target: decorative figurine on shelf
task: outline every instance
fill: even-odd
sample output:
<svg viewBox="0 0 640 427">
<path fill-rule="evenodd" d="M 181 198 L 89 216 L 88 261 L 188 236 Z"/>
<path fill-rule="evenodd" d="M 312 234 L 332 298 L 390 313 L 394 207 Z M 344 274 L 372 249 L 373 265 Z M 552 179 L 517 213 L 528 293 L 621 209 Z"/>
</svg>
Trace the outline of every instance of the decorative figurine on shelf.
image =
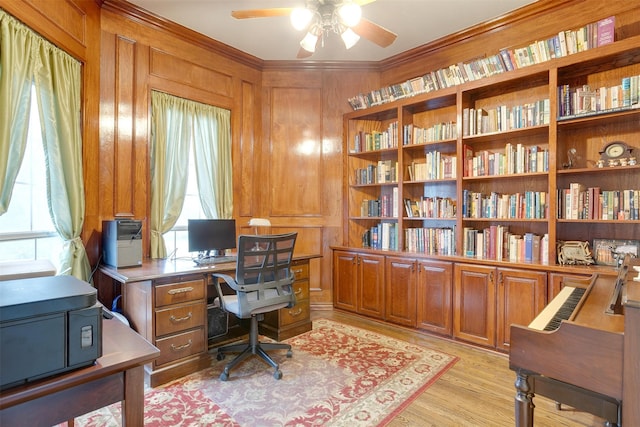
<svg viewBox="0 0 640 427">
<path fill-rule="evenodd" d="M 591 265 L 595 263 L 589 246 L 589 242 L 583 241 L 566 241 L 558 243 L 558 263 L 562 265 Z"/>
<path fill-rule="evenodd" d="M 567 162 L 562 164 L 563 169 L 571 169 L 571 168 L 576 166 L 577 161 L 578 157 L 577 154 L 577 150 L 574 148 L 570 148 L 567 153 Z"/>
<path fill-rule="evenodd" d="M 622 141 L 614 141 L 605 144 L 600 152 L 600 160 L 597 165 L 600 167 L 600 161 L 604 164 L 610 167 L 622 166 L 626 166 L 632 157 L 630 153 L 634 150 Z M 635 157 L 634 162 L 635 164 Z"/>
</svg>

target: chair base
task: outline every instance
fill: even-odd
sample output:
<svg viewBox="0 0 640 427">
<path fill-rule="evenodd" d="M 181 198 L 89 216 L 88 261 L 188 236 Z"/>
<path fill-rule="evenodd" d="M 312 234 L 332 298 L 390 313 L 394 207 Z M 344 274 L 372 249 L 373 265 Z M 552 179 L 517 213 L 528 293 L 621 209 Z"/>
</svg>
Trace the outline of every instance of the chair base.
<svg viewBox="0 0 640 427">
<path fill-rule="evenodd" d="M 229 376 L 230 370 L 242 361 L 252 355 L 256 355 L 260 357 L 274 368 L 274 379 L 282 379 L 282 373 L 279 368 L 279 364 L 265 351 L 274 350 L 288 350 L 286 355 L 288 358 L 292 357 L 291 345 L 280 343 L 261 343 L 258 339 L 258 320 L 256 316 L 252 316 L 251 321 L 249 337 L 249 341 L 247 342 L 222 346 L 217 349 L 217 360 L 223 360 L 227 353 L 239 353 L 235 358 L 225 365 L 223 371 L 220 375 L 221 381 L 226 381 Z"/>
</svg>

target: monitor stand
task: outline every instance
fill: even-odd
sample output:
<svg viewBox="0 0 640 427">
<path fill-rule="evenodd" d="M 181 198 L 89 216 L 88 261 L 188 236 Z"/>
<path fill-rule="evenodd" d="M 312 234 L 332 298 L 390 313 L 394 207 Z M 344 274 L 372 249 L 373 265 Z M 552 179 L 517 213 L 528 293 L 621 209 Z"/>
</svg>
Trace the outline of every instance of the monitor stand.
<svg viewBox="0 0 640 427">
<path fill-rule="evenodd" d="M 222 249 L 213 249 L 209 251 L 208 256 L 209 258 L 222 257 L 226 255 L 226 250 Z"/>
</svg>

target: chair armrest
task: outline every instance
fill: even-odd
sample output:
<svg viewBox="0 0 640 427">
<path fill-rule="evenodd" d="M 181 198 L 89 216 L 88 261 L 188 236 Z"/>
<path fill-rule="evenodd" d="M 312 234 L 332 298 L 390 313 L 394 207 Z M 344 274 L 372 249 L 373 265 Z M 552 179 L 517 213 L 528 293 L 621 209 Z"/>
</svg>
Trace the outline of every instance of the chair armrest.
<svg viewBox="0 0 640 427">
<path fill-rule="evenodd" d="M 240 289 L 237 283 L 234 278 L 229 275 L 221 273 L 213 273 L 212 276 L 224 280 L 233 290 L 237 292 L 241 290 Z M 218 286 L 216 280 L 216 284 L 219 288 L 219 284 Z"/>
</svg>

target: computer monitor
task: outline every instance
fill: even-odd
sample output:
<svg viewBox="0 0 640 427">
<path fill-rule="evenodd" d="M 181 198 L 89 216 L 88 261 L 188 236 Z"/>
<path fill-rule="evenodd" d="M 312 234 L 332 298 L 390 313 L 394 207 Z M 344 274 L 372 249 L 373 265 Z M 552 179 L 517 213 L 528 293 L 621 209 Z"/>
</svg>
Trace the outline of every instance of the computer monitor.
<svg viewBox="0 0 640 427">
<path fill-rule="evenodd" d="M 189 252 L 198 252 L 207 257 L 225 256 L 225 249 L 231 249 L 236 248 L 236 231 L 234 219 L 188 219 L 188 236 Z"/>
</svg>

